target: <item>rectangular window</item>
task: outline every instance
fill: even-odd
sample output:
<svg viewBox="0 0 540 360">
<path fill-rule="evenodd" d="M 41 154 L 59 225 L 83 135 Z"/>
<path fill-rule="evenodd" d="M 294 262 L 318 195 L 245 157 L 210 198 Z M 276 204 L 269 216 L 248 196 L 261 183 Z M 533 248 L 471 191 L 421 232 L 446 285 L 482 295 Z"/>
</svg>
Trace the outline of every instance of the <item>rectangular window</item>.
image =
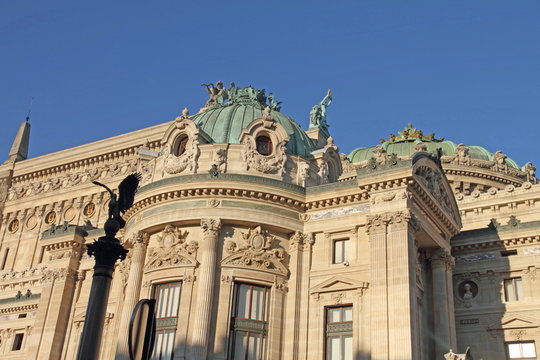
<svg viewBox="0 0 540 360">
<path fill-rule="evenodd" d="M 348 262 L 350 258 L 349 255 L 350 254 L 349 247 L 350 242 L 349 239 L 341 239 L 339 240 L 335 240 L 333 243 L 333 264 L 339 264 L 343 263 Z"/>
<path fill-rule="evenodd" d="M 520 342 L 506 343 L 507 359 L 535 360 L 537 359 L 536 354 L 535 344 L 532 340 L 528 342 Z"/>
<path fill-rule="evenodd" d="M 517 277 L 504 280 L 504 286 L 505 300 L 506 302 L 523 300 L 523 296 L 522 281 L 521 277 Z"/>
<path fill-rule="evenodd" d="M 181 282 L 173 282 L 156 285 L 154 295 L 156 299 L 156 334 L 154 350 L 151 359 L 154 360 L 168 360 L 173 358 L 174 343 L 178 320 L 178 313 L 180 298 L 181 286 Z"/>
<path fill-rule="evenodd" d="M 17 333 L 15 335 L 12 347 L 12 351 L 16 351 L 21 350 L 23 342 L 24 337 L 24 333 Z"/>
<path fill-rule="evenodd" d="M 267 287 L 254 285 L 237 283 L 235 286 L 235 293 L 231 324 L 230 348 L 231 348 L 229 359 L 236 360 L 259 360 L 263 359 L 264 350 L 268 325 L 267 319 L 268 303 L 268 296 L 269 292 Z"/>
<path fill-rule="evenodd" d="M 336 307 L 326 308 L 326 360 L 353 360 L 352 333 L 353 326 L 352 319 L 352 306 L 345 306 L 341 307 Z"/>
</svg>

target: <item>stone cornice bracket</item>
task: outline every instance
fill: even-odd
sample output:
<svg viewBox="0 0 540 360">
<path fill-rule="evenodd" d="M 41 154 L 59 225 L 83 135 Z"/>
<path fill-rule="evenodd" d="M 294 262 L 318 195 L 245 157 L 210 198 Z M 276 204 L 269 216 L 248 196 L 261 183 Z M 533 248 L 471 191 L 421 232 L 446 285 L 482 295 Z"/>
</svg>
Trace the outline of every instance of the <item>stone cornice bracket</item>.
<svg viewBox="0 0 540 360">
<path fill-rule="evenodd" d="M 432 266 L 436 266 L 435 267 L 439 266 L 444 267 L 447 271 L 451 271 L 454 267 L 455 265 L 455 261 L 454 259 L 447 250 L 440 248 L 431 253 L 430 259 Z"/>
<path fill-rule="evenodd" d="M 201 221 L 201 228 L 203 229 L 204 237 L 216 237 L 218 236 L 221 229 L 221 220 L 218 218 L 202 218 Z"/>
</svg>

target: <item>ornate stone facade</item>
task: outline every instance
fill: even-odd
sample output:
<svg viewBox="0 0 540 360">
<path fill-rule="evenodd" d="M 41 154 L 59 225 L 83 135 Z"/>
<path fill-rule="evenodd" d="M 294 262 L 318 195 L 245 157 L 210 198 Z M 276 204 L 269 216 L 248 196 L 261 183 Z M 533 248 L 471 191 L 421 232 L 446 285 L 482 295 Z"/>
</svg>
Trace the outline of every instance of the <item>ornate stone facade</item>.
<svg viewBox="0 0 540 360">
<path fill-rule="evenodd" d="M 112 187 L 128 174 L 138 171 L 143 177 L 132 208 L 124 215 L 128 224 L 120 237 L 129 251 L 126 260 L 117 263 L 110 293 L 100 359 L 127 359 L 127 328 L 133 307 L 139 299 L 171 297 L 170 317 L 157 319 L 158 331 L 170 331 L 170 349 L 160 348 L 161 353 L 179 359 L 231 359 L 240 331 L 249 331 L 261 338 L 260 359 L 326 359 L 329 334 L 337 330 L 349 340 L 340 344 L 358 359 L 442 359 L 464 353 L 468 346 L 475 358 L 503 360 L 508 343 L 540 344 L 540 292 L 537 288 L 540 249 L 539 188 L 532 163 L 519 168 L 503 152 L 479 156 L 478 147 L 461 144 L 435 151 L 444 141 L 410 126 L 376 146 L 341 155 L 328 131 L 330 92 L 312 115 L 312 126 L 308 131 L 280 112 L 281 104 L 263 90 L 206 84 L 210 97 L 202 110 L 191 116 L 186 108 L 180 117 L 157 126 L 34 159 L 13 158 L 0 166 L 0 358 L 75 359 L 92 279 L 93 258 L 86 255 L 86 247 L 101 235 L 108 209 L 107 196 L 90 182 L 96 179 Z M 264 314 L 257 318 L 240 317 L 237 304 L 244 290 L 259 294 Z M 346 311 L 352 320 L 334 324 L 328 321 L 330 311 Z M 408 149 L 409 153 L 396 153 L 397 149 Z"/>
</svg>

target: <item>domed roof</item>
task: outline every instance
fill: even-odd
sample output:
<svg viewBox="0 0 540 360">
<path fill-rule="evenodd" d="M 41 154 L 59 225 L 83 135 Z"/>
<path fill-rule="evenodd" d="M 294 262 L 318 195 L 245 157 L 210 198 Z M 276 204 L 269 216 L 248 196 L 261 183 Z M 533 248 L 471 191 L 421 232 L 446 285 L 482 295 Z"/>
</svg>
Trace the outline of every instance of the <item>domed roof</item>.
<svg viewBox="0 0 540 360">
<path fill-rule="evenodd" d="M 316 149 L 314 143 L 294 120 L 279 112 L 281 103 L 275 102 L 272 94 L 268 95 L 269 105 L 264 90 L 257 90 L 249 86 L 244 88 L 233 88 L 228 90 L 223 98 L 212 101 L 212 97 L 203 109 L 199 113 L 192 116 L 191 120 L 201 129 L 212 138 L 213 142 L 222 143 L 239 144 L 240 133 L 253 121 L 262 118 L 264 108 L 268 106 L 272 108 L 271 115 L 276 122 L 282 125 L 290 138 L 286 148 L 286 153 L 302 156 L 306 156 Z"/>
<path fill-rule="evenodd" d="M 440 147 L 444 155 L 453 155 L 458 145 L 452 141 L 441 139 L 436 139 L 433 133 L 425 136 L 422 131 L 415 128 L 409 123 L 407 127 L 402 132 L 398 132 L 398 136 L 391 134 L 389 140 L 381 139 L 381 144 L 385 151 L 389 154 L 393 153 L 399 156 L 405 156 L 410 155 L 416 152 L 415 146 L 419 143 L 423 143 L 426 147 L 428 152 L 436 151 Z M 352 151 L 348 156 L 349 160 L 354 163 L 370 159 L 373 155 L 372 151 L 375 147 L 360 147 Z M 468 155 L 473 158 L 489 161 L 493 161 L 494 154 L 489 152 L 484 148 L 480 146 L 468 146 Z M 506 164 L 512 168 L 520 170 L 520 167 L 511 158 L 505 157 Z"/>
</svg>

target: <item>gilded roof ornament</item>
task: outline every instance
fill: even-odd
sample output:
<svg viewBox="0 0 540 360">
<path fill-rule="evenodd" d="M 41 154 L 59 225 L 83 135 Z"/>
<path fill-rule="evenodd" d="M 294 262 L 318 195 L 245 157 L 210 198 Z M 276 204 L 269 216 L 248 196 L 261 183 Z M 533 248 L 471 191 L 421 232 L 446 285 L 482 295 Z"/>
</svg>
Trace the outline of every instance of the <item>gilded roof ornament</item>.
<svg viewBox="0 0 540 360">
<path fill-rule="evenodd" d="M 433 142 L 440 142 L 444 141 L 444 138 L 436 139 L 434 132 L 427 135 L 424 135 L 422 130 L 419 130 L 413 127 L 412 123 L 408 123 L 407 127 L 403 131 L 399 132 L 397 136 L 393 134 L 389 134 L 389 139 L 387 140 L 381 139 L 380 141 L 381 143 L 388 142 L 406 142 L 419 141 L 424 142 L 422 141 Z"/>
</svg>

